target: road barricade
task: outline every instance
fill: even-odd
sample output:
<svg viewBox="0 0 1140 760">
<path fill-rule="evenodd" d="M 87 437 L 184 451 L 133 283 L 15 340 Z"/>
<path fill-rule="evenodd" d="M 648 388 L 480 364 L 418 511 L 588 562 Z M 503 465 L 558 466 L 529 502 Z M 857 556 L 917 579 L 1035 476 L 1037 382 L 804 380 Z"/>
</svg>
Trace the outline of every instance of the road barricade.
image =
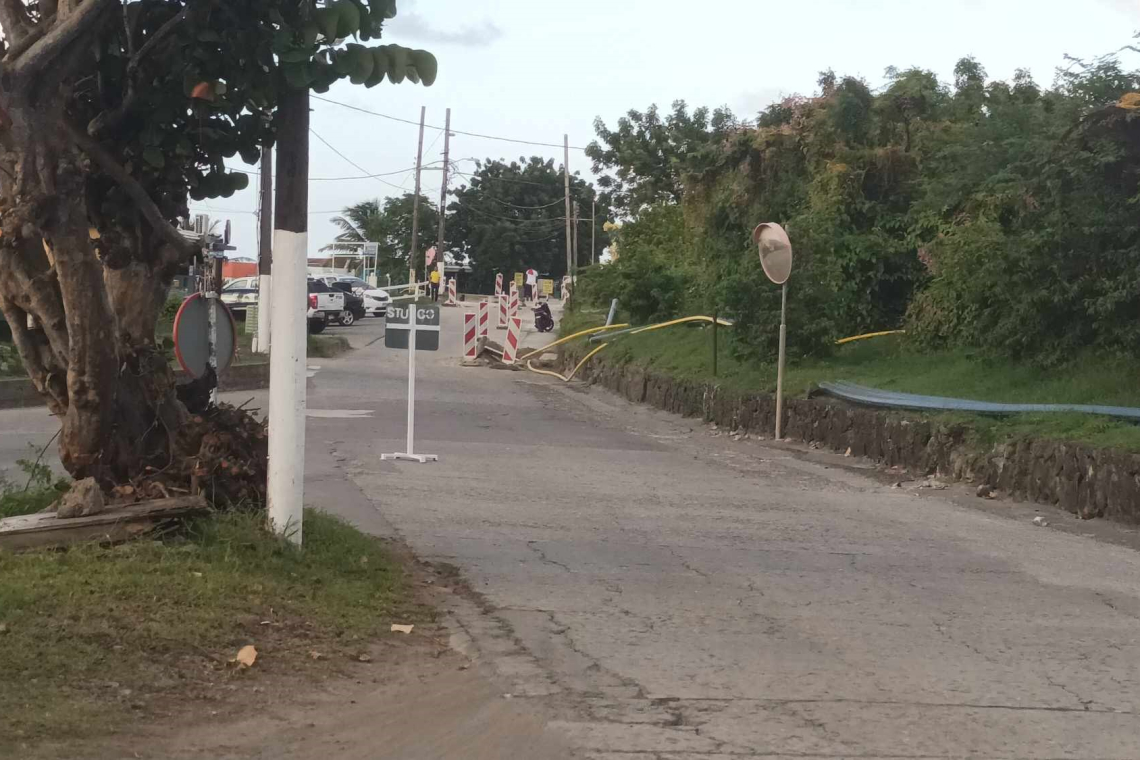
<svg viewBox="0 0 1140 760">
<path fill-rule="evenodd" d="M 503 363 L 509 365 L 513 365 L 517 358 L 521 332 L 521 318 L 517 316 L 512 316 L 509 320 L 509 325 L 506 339 L 503 348 Z"/>
</svg>

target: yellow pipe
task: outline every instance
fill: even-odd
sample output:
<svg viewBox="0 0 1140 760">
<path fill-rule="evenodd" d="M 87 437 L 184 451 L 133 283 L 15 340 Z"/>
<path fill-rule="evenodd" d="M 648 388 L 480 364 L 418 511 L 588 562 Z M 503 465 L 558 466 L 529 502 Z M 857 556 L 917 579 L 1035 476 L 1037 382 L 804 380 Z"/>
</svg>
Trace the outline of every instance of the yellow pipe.
<svg viewBox="0 0 1140 760">
<path fill-rule="evenodd" d="M 869 333 L 845 338 L 836 341 L 836 345 L 842 345 L 847 343 L 869 338 L 898 334 L 905 334 L 906 330 L 891 330 Z"/>
<path fill-rule="evenodd" d="M 713 318 L 708 316 L 691 316 L 689 317 L 681 318 L 645 327 L 631 332 L 630 334 L 638 334 L 649 331 L 660 329 L 678 324 L 697 321 L 714 322 Z M 716 321 L 721 326 L 731 327 L 733 323 L 721 319 Z"/>
<path fill-rule="evenodd" d="M 556 372 L 549 370 L 538 369 L 533 366 L 532 362 L 528 360 L 526 363 L 526 367 L 533 372 L 544 375 L 555 377 L 565 382 L 568 381 L 566 377 Z"/>
<path fill-rule="evenodd" d="M 610 345 L 607 343 L 603 343 L 585 356 L 574 369 L 566 379 L 567 382 L 571 380 L 577 372 L 588 360 L 607 346 Z"/>
<path fill-rule="evenodd" d="M 559 378 L 565 382 L 569 382 L 588 360 L 604 348 L 609 344 L 604 343 L 594 349 L 583 358 L 567 377 L 552 371 L 535 368 L 529 360 L 526 364 L 527 368 L 534 372 Z"/>
<path fill-rule="evenodd" d="M 519 357 L 520 361 L 523 360 L 578 337 L 582 336 L 615 329 L 629 327 L 629 323 L 624 323 L 591 328 L 587 329 L 565 337 L 547 345 L 529 352 Z"/>
</svg>

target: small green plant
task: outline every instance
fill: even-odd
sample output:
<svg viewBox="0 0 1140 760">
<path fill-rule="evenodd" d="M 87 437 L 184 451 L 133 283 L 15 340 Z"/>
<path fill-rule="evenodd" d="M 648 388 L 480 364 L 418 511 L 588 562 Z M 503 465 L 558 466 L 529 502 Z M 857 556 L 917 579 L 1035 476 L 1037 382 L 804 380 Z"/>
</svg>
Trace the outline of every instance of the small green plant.
<svg viewBox="0 0 1140 760">
<path fill-rule="evenodd" d="M 0 344 L 0 376 L 19 376 L 25 374 L 20 356 L 14 345 L 8 344 Z"/>
<path fill-rule="evenodd" d="M 185 299 L 184 295 L 170 295 L 164 304 L 161 316 L 161 321 L 172 322 L 176 316 Z"/>
<path fill-rule="evenodd" d="M 44 510 L 61 496 L 70 487 L 70 480 L 57 475 L 50 466 L 42 463 L 39 456 L 41 452 L 36 449 L 36 459 L 19 459 L 16 464 L 26 477 L 22 479 L 23 483 L 11 481 L 5 478 L 0 478 L 0 518 L 29 514 Z"/>
</svg>

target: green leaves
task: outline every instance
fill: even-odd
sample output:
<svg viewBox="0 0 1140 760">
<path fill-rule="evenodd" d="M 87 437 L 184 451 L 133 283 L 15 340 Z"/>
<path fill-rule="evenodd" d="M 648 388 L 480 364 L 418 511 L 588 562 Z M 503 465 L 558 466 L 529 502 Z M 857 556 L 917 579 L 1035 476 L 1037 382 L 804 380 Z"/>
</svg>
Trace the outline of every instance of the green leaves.
<svg viewBox="0 0 1140 760">
<path fill-rule="evenodd" d="M 436 79 L 438 71 L 438 62 L 434 55 L 425 50 L 413 50 L 410 55 L 411 61 L 424 85 L 429 87 L 433 85 Z"/>
<path fill-rule="evenodd" d="M 438 72 L 438 65 L 434 55 L 424 50 L 413 50 L 396 45 L 385 45 L 370 48 L 356 43 L 351 43 L 342 49 L 330 51 L 331 67 L 336 77 L 347 77 L 355 84 L 363 84 L 369 88 L 375 87 L 387 77 L 393 84 L 399 84 L 406 79 L 414 83 L 429 86 L 434 83 Z"/>
<path fill-rule="evenodd" d="M 374 48 L 369 51 L 373 59 L 373 66 L 372 73 L 364 83 L 365 87 L 370 88 L 374 87 L 382 82 L 388 71 L 389 61 L 387 54 L 381 48 Z"/>
<path fill-rule="evenodd" d="M 352 0 L 341 0 L 333 6 L 336 10 L 338 18 L 338 36 L 343 39 L 356 34 L 360 27 L 361 21 L 360 7 Z"/>
<path fill-rule="evenodd" d="M 160 169 L 165 166 L 165 156 L 163 152 L 159 147 L 152 146 L 144 149 L 143 154 L 143 159 L 147 164 L 153 168 Z"/>
<path fill-rule="evenodd" d="M 192 199 L 197 200 L 219 197 L 230 198 L 235 192 L 245 189 L 249 186 L 249 176 L 243 173 L 230 173 L 215 170 L 203 175 L 194 176 L 190 178 L 190 195 Z"/>
</svg>

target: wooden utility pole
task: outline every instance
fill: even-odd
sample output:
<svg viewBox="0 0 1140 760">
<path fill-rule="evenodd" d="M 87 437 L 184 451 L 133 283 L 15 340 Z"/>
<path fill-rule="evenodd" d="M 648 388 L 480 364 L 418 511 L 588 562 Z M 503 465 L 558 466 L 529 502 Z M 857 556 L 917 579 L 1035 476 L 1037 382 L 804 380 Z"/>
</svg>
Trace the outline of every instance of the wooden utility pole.
<svg viewBox="0 0 1140 760">
<path fill-rule="evenodd" d="M 579 203 L 574 200 L 573 207 L 573 268 L 576 270 L 577 263 L 579 259 L 579 247 L 578 243 L 579 223 Z"/>
<path fill-rule="evenodd" d="M 273 217 L 273 173 L 272 148 L 266 146 L 262 151 L 260 166 L 259 237 L 258 270 L 259 275 L 256 344 L 255 352 L 265 354 L 270 352 L 271 330 L 271 292 Z"/>
<path fill-rule="evenodd" d="M 569 150 L 568 135 L 564 135 L 564 179 L 565 201 L 566 231 L 566 274 L 571 276 L 573 267 L 573 258 L 571 224 L 571 211 L 570 188 L 569 170 L 568 166 L 569 162 Z"/>
<path fill-rule="evenodd" d="M 592 201 L 591 228 L 591 264 L 596 264 L 596 197 Z"/>
<path fill-rule="evenodd" d="M 411 242 L 411 248 L 409 260 L 409 269 L 412 274 L 410 285 L 415 283 L 418 270 L 418 227 L 421 184 L 422 155 L 426 112 L 426 106 L 422 106 L 416 159 L 415 194 L 413 204 L 413 224 Z"/>
<path fill-rule="evenodd" d="M 448 186 L 449 160 L 450 116 L 450 108 L 446 109 L 442 177 L 439 208 L 438 235 L 436 250 L 437 261 L 442 262 L 444 258 L 445 232 L 445 211 Z"/>
<path fill-rule="evenodd" d="M 272 530 L 301 545 L 304 490 L 307 324 L 306 309 L 302 308 L 307 302 L 307 247 L 310 101 L 308 87 L 292 88 L 281 79 L 282 89 L 277 108 L 277 185 L 275 202 L 273 247 L 277 257 L 272 293 L 273 349 L 270 360 L 270 391 L 267 498 L 269 522 Z M 312 0 L 298 0 L 298 21 L 307 21 L 312 7 Z"/>
</svg>

